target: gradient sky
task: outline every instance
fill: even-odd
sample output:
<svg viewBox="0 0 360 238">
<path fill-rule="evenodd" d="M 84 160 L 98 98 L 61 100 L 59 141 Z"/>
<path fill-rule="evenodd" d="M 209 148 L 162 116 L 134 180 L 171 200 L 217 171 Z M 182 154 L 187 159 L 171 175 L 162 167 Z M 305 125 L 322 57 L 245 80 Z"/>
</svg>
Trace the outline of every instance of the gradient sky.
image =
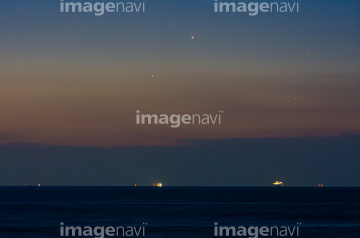
<svg viewBox="0 0 360 238">
<path fill-rule="evenodd" d="M 360 186 L 358 171 L 360 154 L 360 0 L 300 0 L 300 13 L 262 13 L 255 17 L 240 13 L 214 13 L 212 0 L 147 0 L 145 13 L 132 14 L 108 13 L 101 17 L 82 13 L 60 13 L 59 0 L 0 0 L 0 185 L 38 184 L 57 185 L 147 185 L 160 180 L 169 185 L 267 185 L 278 179 L 283 179 L 287 185 L 315 185 L 319 183 L 335 186 Z M 172 130 L 169 125 L 135 125 L 135 110 L 152 114 L 216 114 L 220 109 L 225 111 L 221 125 L 184 125 Z"/>
<path fill-rule="evenodd" d="M 150 0 L 146 4 L 146 13 L 136 14 L 107 14 L 99 18 L 91 14 L 65 14 L 59 12 L 59 1 L 55 0 L 2 0 L 0 4 L 0 101 L 0 127 L 2 142 L 30 142 L 43 144 L 81 146 L 151 145 L 176 144 L 179 139 L 199 139 L 279 137 L 325 136 L 348 134 L 358 134 L 360 130 L 360 81 L 359 77 L 360 53 L 360 2 L 356 0 L 337 1 L 333 0 L 302 1 L 300 13 L 277 14 L 264 14 L 254 17 L 239 13 L 217 14 L 213 12 L 213 1 L 187 1 Z M 144 113 L 203 113 L 214 114 L 221 110 L 225 112 L 222 126 L 184 126 L 178 129 L 172 129 L 168 126 L 135 126 L 135 110 L 140 110 Z M 189 39 L 193 35 L 200 37 L 193 40 Z"/>
</svg>

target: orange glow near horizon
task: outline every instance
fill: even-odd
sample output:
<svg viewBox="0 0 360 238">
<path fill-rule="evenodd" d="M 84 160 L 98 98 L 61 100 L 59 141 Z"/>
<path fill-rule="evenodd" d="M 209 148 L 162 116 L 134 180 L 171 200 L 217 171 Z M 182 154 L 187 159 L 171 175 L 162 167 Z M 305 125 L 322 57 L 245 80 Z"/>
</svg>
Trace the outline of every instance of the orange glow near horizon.
<svg viewBox="0 0 360 238">
<path fill-rule="evenodd" d="M 4 133 L 0 138 L 0 143 L 25 142 L 60 145 L 87 146 L 167 145 L 180 145 L 182 139 L 208 139 L 286 137 L 323 136 L 336 136 L 346 134 L 358 134 L 360 130 L 360 113 L 358 109 L 360 98 L 352 76 L 344 75 L 341 79 L 316 76 L 315 78 L 321 87 L 314 86 L 307 88 L 312 79 L 303 80 L 300 76 L 294 85 L 283 88 L 287 78 L 263 76 L 245 78 L 228 76 L 221 80 L 214 79 L 221 76 L 198 75 L 194 77 L 187 75 L 175 81 L 169 75 L 158 81 L 152 81 L 136 79 L 122 81 L 102 80 L 100 85 L 96 80 L 89 79 L 86 83 L 74 82 L 67 80 L 37 87 L 27 84 L 9 83 L 0 89 L 2 103 L 0 105 L 1 115 L 0 132 Z M 217 114 L 219 110 L 224 110 L 221 125 L 182 125 L 175 130 L 168 125 L 135 125 L 135 110 L 148 114 Z M 288 101 L 290 94 L 303 95 L 301 100 L 295 104 Z M 43 78 L 32 79 L 39 82 L 44 82 Z M 259 86 L 259 82 L 266 82 L 266 85 Z"/>
</svg>

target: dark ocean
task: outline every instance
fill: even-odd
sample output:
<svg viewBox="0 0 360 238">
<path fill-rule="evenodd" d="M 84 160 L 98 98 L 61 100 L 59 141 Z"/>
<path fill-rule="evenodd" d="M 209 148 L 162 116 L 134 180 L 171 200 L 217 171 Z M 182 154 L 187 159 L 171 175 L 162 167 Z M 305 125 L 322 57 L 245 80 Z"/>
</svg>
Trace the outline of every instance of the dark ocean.
<svg viewBox="0 0 360 238">
<path fill-rule="evenodd" d="M 0 238 L 21 237 L 60 237 L 60 222 L 66 226 L 106 226 L 132 226 L 145 227 L 145 237 L 214 237 L 214 223 L 216 222 L 221 226 L 295 226 L 299 223 L 300 237 L 315 237 L 322 238 L 337 237 L 356 238 L 360 237 L 360 188 L 325 188 L 259 187 L 167 187 L 160 188 L 145 187 L 22 187 L 0 187 Z"/>
</svg>

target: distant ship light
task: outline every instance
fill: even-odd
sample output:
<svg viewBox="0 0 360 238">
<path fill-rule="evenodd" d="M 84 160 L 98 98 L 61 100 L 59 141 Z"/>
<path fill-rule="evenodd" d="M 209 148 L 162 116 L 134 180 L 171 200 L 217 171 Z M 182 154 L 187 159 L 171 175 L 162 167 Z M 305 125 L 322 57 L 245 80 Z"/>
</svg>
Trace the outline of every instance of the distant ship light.
<svg viewBox="0 0 360 238">
<path fill-rule="evenodd" d="M 277 181 L 272 184 L 275 186 L 283 186 L 283 182 L 279 181 Z"/>
</svg>

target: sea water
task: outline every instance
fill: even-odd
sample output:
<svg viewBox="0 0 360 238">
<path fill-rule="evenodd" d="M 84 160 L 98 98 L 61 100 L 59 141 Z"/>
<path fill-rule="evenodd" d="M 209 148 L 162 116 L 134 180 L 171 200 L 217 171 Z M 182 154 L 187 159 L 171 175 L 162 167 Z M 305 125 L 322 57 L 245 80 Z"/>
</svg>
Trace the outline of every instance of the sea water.
<svg viewBox="0 0 360 238">
<path fill-rule="evenodd" d="M 174 237 L 214 237 L 214 229 L 219 226 L 250 227 L 274 226 L 299 227 L 299 237 L 315 237 L 319 238 L 340 237 L 355 238 L 360 237 L 360 188 L 330 188 L 264 187 L 165 187 L 160 188 L 148 187 L 37 187 L 25 186 L 23 187 L 0 187 L 0 237 L 5 238 L 14 237 L 61 237 L 61 230 L 67 226 L 92 227 L 132 227 L 141 228 L 145 230 L 139 237 Z"/>
</svg>

